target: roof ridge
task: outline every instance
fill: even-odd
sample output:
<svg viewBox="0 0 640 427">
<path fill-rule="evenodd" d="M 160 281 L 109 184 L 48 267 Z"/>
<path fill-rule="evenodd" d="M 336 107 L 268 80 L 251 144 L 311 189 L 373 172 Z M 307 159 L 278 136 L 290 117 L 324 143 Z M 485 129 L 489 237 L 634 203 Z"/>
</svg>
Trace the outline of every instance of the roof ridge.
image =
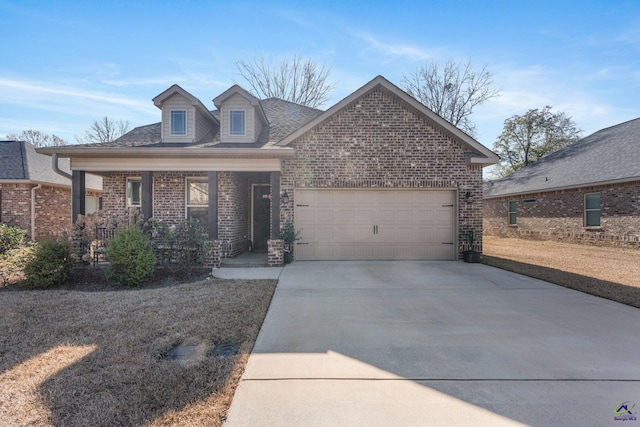
<svg viewBox="0 0 640 427">
<path fill-rule="evenodd" d="M 260 102 L 265 101 L 275 100 L 286 103 L 294 105 L 298 107 L 302 107 L 308 109 L 314 110 L 316 111 L 323 112 L 324 110 L 318 108 L 312 107 L 298 103 L 288 100 L 273 96 L 259 100 Z"/>
<path fill-rule="evenodd" d="M 596 131 L 586 137 L 584 138 L 586 138 L 591 135 L 594 135 L 603 131 L 613 128 L 626 125 L 632 122 L 636 121 L 640 121 L 640 117 L 632 119 L 631 119 L 621 123 L 613 125 L 610 126 Z"/>
</svg>

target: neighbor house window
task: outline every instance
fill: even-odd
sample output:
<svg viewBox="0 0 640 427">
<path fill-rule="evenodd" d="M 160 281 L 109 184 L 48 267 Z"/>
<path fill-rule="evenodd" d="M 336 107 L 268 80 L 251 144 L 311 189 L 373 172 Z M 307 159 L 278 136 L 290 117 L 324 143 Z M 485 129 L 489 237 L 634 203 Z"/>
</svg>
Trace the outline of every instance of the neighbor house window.
<svg viewBox="0 0 640 427">
<path fill-rule="evenodd" d="M 515 201 L 509 201 L 508 206 L 509 211 L 508 212 L 508 224 L 511 225 L 516 225 L 517 223 L 517 202 Z"/>
<path fill-rule="evenodd" d="M 590 227 L 596 227 L 600 226 L 601 212 L 601 198 L 599 193 L 594 193 L 592 194 L 586 194 L 584 206 L 585 206 L 585 226 Z"/>
<path fill-rule="evenodd" d="M 141 207 L 142 189 L 142 182 L 141 178 L 127 178 L 127 207 Z"/>
<path fill-rule="evenodd" d="M 99 209 L 99 198 L 94 196 L 86 196 L 85 199 L 85 214 L 87 215 L 92 214 L 98 211 Z"/>
<path fill-rule="evenodd" d="M 207 218 L 208 214 L 209 192 L 209 187 L 207 178 L 188 178 L 186 182 L 186 215 L 187 219 L 196 220 L 202 225 L 206 226 L 208 223 Z"/>
<path fill-rule="evenodd" d="M 186 110 L 171 110 L 171 135 L 186 135 Z"/>
<path fill-rule="evenodd" d="M 241 136 L 245 135 L 245 111 L 241 110 L 231 110 L 229 114 L 230 124 L 230 135 L 236 135 Z"/>
</svg>

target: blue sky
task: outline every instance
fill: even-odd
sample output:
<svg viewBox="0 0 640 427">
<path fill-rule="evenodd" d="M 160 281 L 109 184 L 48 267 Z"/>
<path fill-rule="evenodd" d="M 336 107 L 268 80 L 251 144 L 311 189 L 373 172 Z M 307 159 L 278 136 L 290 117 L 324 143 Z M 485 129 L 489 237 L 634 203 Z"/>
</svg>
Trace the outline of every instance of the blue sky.
<svg viewBox="0 0 640 427">
<path fill-rule="evenodd" d="M 326 109 L 379 74 L 400 86 L 402 77 L 429 61 L 472 61 L 476 69 L 486 66 L 502 94 L 474 111 L 479 141 L 490 149 L 508 117 L 548 105 L 571 116 L 587 134 L 640 116 L 640 2 L 634 1 L 455 1 L 278 2 L 214 1 L 8 1 L 0 0 L 0 22 L 4 23 L 0 43 L 0 137 L 30 128 L 55 134 L 71 142 L 96 120 L 106 115 L 114 119 L 126 119 L 134 126 L 158 122 L 161 114 L 150 100 L 175 82 L 213 109 L 212 99 L 240 79 L 233 64 L 236 59 L 264 55 L 278 62 L 285 55 L 299 54 L 330 66 L 336 89 Z"/>
</svg>

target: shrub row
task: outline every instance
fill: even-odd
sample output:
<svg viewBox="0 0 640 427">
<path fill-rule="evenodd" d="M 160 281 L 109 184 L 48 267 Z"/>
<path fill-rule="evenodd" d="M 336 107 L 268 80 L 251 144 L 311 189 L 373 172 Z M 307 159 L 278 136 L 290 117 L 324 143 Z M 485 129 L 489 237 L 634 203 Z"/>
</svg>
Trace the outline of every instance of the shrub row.
<svg viewBox="0 0 640 427">
<path fill-rule="evenodd" d="M 159 264 L 173 273 L 189 274 L 204 263 L 205 253 L 206 229 L 195 222 L 189 221 L 173 226 L 168 226 L 164 223 L 149 221 L 145 227 L 130 226 L 118 231 L 108 246 L 106 253 L 109 264 L 105 272 L 107 279 L 114 284 L 131 287 L 140 286 L 152 278 L 156 265 Z M 35 288 L 46 288 L 64 283 L 69 277 L 73 267 L 72 248 L 70 243 L 66 242 L 45 241 L 40 243 L 27 243 L 25 230 L 0 224 L 0 278 L 3 285 L 8 284 L 11 279 L 20 276 L 25 276 L 20 285 Z"/>
</svg>

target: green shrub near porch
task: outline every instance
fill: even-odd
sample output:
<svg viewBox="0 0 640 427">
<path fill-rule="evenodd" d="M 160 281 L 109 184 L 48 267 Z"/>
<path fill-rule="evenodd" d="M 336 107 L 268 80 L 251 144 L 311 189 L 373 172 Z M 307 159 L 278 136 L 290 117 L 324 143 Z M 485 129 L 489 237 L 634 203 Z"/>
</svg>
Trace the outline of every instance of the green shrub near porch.
<svg viewBox="0 0 640 427">
<path fill-rule="evenodd" d="M 119 231 L 109 245 L 106 254 L 109 261 L 109 266 L 105 273 L 108 280 L 121 286 L 138 287 L 152 278 L 156 261 L 151 245 L 146 235 L 137 227 L 132 226 Z"/>
<path fill-rule="evenodd" d="M 71 256 L 71 244 L 67 242 L 44 241 L 37 244 L 33 257 L 29 260 L 24 268 L 25 280 L 20 284 L 23 286 L 37 288 L 46 288 L 63 284 L 70 276 L 73 266 L 73 260 Z"/>
</svg>

